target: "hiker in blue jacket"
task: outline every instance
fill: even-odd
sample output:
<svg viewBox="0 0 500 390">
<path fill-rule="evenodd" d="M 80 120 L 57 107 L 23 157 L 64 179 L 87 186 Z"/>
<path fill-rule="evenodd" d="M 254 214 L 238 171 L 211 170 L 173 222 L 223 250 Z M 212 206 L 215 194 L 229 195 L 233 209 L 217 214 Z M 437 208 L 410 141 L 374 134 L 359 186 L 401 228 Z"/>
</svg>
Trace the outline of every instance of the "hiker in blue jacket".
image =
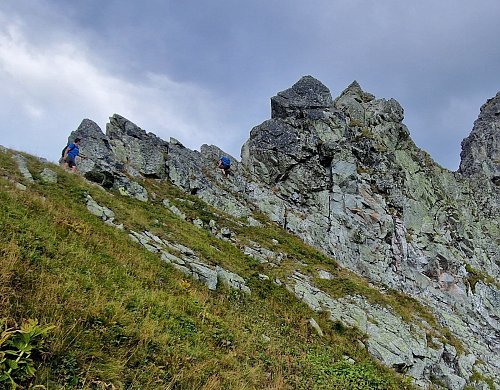
<svg viewBox="0 0 500 390">
<path fill-rule="evenodd" d="M 73 143 L 70 143 L 67 147 L 64 153 L 63 159 L 64 163 L 64 169 L 68 169 L 69 167 L 75 173 L 77 168 L 76 163 L 76 159 L 79 154 L 81 158 L 86 158 L 82 155 L 80 155 L 79 147 L 81 140 L 80 138 L 76 138 Z"/>
<path fill-rule="evenodd" d="M 221 169 L 222 174 L 226 177 L 228 177 L 230 174 L 230 160 L 227 156 L 223 156 L 218 160 L 217 165 L 219 169 Z"/>
</svg>

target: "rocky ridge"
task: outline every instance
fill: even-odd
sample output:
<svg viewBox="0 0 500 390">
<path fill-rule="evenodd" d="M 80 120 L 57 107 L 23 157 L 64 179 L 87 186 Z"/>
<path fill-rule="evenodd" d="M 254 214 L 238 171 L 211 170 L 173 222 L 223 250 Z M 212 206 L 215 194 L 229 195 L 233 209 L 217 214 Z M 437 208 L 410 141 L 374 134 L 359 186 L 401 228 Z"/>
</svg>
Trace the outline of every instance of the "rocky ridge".
<svg viewBox="0 0 500 390">
<path fill-rule="evenodd" d="M 332 320 L 356 326 L 368 335 L 367 350 L 383 363 L 415 378 L 417 384 L 425 389 L 435 379 L 449 389 L 463 389 L 467 384 L 486 389 L 486 382 L 474 379 L 476 373 L 500 386 L 500 365 L 497 358 L 500 351 L 499 273 L 500 251 L 499 118 L 500 94 L 485 104 L 470 136 L 463 142 L 462 161 L 459 172 L 451 172 L 438 166 L 426 153 L 415 146 L 403 121 L 404 111 L 395 99 L 377 99 L 354 82 L 334 100 L 326 86 L 311 76 L 305 76 L 289 89 L 271 99 L 272 114 L 270 119 L 252 129 L 249 140 L 242 146 L 241 163 L 232 158 L 234 176 L 226 180 L 214 169 L 215 163 L 224 152 L 215 146 L 203 145 L 199 152 L 187 149 L 177 140 L 164 141 L 117 114 L 111 117 L 104 134 L 97 124 L 87 119 L 68 138 L 82 137 L 82 150 L 89 158 L 81 162 L 80 169 L 87 179 L 143 201 L 151 197 L 140 183 L 143 178 L 167 180 L 228 214 L 253 224 L 252 212 L 259 212 L 381 288 L 391 288 L 410 295 L 431 308 L 439 322 L 462 343 L 459 349 L 430 336 L 429 324 L 422 320 L 408 323 L 390 308 L 369 304 L 360 294 L 334 299 L 316 286 L 311 276 L 296 271 L 284 282 L 291 291 L 316 311 L 326 312 Z M 245 248 L 248 254 L 279 267 L 279 256 L 264 248 Z M 143 233 L 131 232 L 131 237 L 160 251 L 169 246 Z M 180 257 L 166 259 L 181 268 L 189 255 Z M 244 291 L 244 280 L 234 284 Z M 196 278 L 192 267 L 184 271 Z"/>
</svg>

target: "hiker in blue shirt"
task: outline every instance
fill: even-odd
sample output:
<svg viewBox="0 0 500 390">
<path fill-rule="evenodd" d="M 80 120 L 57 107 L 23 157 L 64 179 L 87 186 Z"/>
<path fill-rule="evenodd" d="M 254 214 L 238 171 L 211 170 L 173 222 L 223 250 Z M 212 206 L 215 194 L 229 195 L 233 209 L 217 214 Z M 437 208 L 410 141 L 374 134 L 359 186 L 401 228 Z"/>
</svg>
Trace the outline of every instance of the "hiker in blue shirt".
<svg viewBox="0 0 500 390">
<path fill-rule="evenodd" d="M 77 168 L 76 163 L 76 159 L 80 154 L 79 147 L 81 140 L 80 138 L 76 138 L 74 142 L 69 144 L 66 149 L 64 153 L 63 159 L 64 163 L 64 169 L 66 169 L 71 168 L 71 170 L 75 173 Z M 82 154 L 80 158 L 85 158 Z"/>
<path fill-rule="evenodd" d="M 223 156 L 218 160 L 217 165 L 219 169 L 221 169 L 222 174 L 226 177 L 228 177 L 230 174 L 230 160 L 228 157 L 224 156 Z"/>
</svg>

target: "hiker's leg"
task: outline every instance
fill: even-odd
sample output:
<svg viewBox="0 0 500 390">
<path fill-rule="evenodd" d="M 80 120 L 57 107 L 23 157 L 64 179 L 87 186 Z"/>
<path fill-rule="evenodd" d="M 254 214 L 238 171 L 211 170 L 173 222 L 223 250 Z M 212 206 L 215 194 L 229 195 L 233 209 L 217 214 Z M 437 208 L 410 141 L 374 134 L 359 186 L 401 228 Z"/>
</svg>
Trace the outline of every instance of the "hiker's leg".
<svg viewBox="0 0 500 390">
<path fill-rule="evenodd" d="M 66 160 L 66 164 L 68 168 L 70 168 L 74 173 L 76 170 L 76 164 L 74 158 L 68 156 Z"/>
</svg>

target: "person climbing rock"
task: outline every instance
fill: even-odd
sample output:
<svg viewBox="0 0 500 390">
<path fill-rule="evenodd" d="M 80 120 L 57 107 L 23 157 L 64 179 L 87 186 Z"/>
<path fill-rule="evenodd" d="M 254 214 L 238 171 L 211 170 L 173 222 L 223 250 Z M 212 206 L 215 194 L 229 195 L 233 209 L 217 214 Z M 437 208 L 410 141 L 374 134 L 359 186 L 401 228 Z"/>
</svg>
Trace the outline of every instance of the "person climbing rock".
<svg viewBox="0 0 500 390">
<path fill-rule="evenodd" d="M 79 156 L 84 159 L 86 157 L 80 153 L 79 147 L 81 140 L 80 138 L 76 138 L 74 142 L 67 145 L 63 155 L 64 167 L 65 170 L 69 168 L 74 172 L 77 170 L 76 159 Z"/>
<path fill-rule="evenodd" d="M 228 177 L 230 174 L 230 167 L 231 163 L 229 158 L 227 156 L 223 156 L 218 160 L 217 165 L 219 169 L 221 169 L 222 174 L 226 177 Z"/>
</svg>

